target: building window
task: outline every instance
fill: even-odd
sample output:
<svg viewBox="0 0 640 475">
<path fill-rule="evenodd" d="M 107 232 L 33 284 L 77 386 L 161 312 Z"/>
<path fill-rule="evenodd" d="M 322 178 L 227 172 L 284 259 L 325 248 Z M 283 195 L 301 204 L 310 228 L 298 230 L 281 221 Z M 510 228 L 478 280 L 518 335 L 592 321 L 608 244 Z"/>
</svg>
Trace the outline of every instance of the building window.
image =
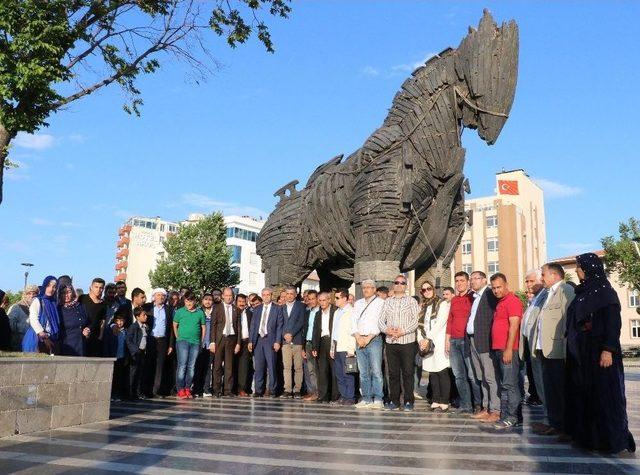
<svg viewBox="0 0 640 475">
<path fill-rule="evenodd" d="M 487 271 L 488 269 L 489 274 L 494 274 L 498 272 L 499 272 L 499 263 L 496 261 L 490 261 L 489 263 L 488 261 L 488 266 Z"/>
<path fill-rule="evenodd" d="M 176 226 L 174 225 L 169 225 L 168 228 L 169 232 L 174 233 L 175 233 L 176 229 Z"/>
<path fill-rule="evenodd" d="M 490 216 L 486 216 L 486 227 L 489 228 L 497 228 L 498 224 L 498 218 L 496 215 L 492 215 Z"/>
<path fill-rule="evenodd" d="M 634 308 L 639 307 L 640 305 L 640 293 L 638 290 L 634 290 L 629 292 L 629 307 Z"/>
<path fill-rule="evenodd" d="M 467 274 L 471 274 L 473 270 L 473 268 L 472 264 L 463 264 L 462 267 L 462 271 L 466 272 Z"/>
<path fill-rule="evenodd" d="M 241 262 L 241 248 L 242 247 L 233 245 L 234 246 L 229 246 L 229 247 L 231 254 L 231 259 L 230 264 L 240 264 Z"/>
<path fill-rule="evenodd" d="M 462 241 L 462 254 L 469 255 L 470 255 L 472 251 L 471 250 L 472 246 L 471 245 L 471 241 Z"/>
<path fill-rule="evenodd" d="M 164 232 L 165 228 L 165 224 L 161 224 L 160 227 L 160 232 Z"/>
<path fill-rule="evenodd" d="M 640 320 L 634 319 L 635 320 L 630 320 L 631 326 L 631 337 L 634 338 L 640 338 Z"/>
<path fill-rule="evenodd" d="M 487 251 L 490 252 L 497 252 L 498 250 L 498 239 L 496 238 L 489 238 L 487 241 Z"/>
</svg>

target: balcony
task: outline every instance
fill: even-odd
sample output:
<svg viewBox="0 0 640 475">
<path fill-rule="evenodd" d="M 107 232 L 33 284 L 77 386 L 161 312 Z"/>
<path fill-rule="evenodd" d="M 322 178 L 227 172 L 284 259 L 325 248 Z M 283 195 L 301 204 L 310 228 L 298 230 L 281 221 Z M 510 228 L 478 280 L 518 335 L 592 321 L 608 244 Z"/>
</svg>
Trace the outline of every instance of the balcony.
<svg viewBox="0 0 640 475">
<path fill-rule="evenodd" d="M 117 253 L 116 257 L 117 259 L 121 259 L 123 257 L 127 257 L 129 254 L 129 250 L 128 248 L 124 248 Z"/>
<path fill-rule="evenodd" d="M 125 281 L 127 277 L 127 274 L 125 273 L 121 273 L 117 275 L 116 275 L 114 279 L 115 282 L 121 281 Z"/>
<path fill-rule="evenodd" d="M 119 248 L 125 246 L 123 245 L 128 245 L 130 241 L 130 238 L 128 237 L 122 237 L 119 241 L 118 239 L 117 246 Z"/>
<path fill-rule="evenodd" d="M 118 262 L 115 266 L 115 270 L 127 269 L 128 263 L 127 261 L 120 261 L 122 262 Z"/>
<path fill-rule="evenodd" d="M 119 236 L 122 236 L 129 233 L 131 230 L 131 225 L 123 225 L 119 230 Z"/>
</svg>

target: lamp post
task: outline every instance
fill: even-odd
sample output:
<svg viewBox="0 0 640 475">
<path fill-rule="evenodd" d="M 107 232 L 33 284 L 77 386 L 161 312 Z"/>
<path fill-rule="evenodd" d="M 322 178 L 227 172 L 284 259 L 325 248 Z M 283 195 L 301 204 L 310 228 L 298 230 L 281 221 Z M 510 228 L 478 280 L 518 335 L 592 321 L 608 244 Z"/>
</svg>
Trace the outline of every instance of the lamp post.
<svg viewBox="0 0 640 475">
<path fill-rule="evenodd" d="M 24 288 L 26 288 L 27 284 L 28 277 L 29 273 L 29 269 L 35 265 L 32 263 L 21 263 L 21 265 L 25 267 L 24 280 Z"/>
</svg>

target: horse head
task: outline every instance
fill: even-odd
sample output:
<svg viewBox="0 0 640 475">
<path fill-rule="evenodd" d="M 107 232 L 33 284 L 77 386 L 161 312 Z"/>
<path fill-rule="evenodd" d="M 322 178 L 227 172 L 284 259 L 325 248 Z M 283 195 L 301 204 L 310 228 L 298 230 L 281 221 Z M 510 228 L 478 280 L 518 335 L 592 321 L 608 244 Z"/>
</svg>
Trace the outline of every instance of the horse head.
<svg viewBox="0 0 640 475">
<path fill-rule="evenodd" d="M 455 60 L 455 70 L 459 80 L 456 90 L 463 125 L 477 130 L 480 137 L 490 145 L 496 141 L 508 117 L 514 99 L 517 76 L 518 50 L 519 37 L 517 24 L 513 20 L 498 27 L 489 12 L 485 10 L 477 30 L 470 28 L 469 33 L 460 43 Z"/>
</svg>

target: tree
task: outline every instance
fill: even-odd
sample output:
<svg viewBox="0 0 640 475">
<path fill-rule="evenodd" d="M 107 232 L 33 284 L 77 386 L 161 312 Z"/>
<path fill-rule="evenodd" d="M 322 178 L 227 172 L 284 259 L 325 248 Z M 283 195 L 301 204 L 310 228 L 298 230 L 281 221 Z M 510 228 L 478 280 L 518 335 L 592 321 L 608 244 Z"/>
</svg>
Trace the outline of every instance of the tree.
<svg viewBox="0 0 640 475">
<path fill-rule="evenodd" d="M 618 275 L 619 283 L 628 285 L 634 289 L 640 289 L 640 220 L 631 217 L 627 223 L 623 222 L 619 224 L 619 240 L 611 236 L 604 237 L 601 241 L 605 252 L 604 261 L 609 271 L 615 271 Z"/>
<path fill-rule="evenodd" d="M 149 274 L 152 286 L 176 289 L 188 288 L 200 294 L 207 290 L 234 285 L 239 282 L 239 277 L 230 264 L 231 254 L 226 244 L 226 227 L 221 213 L 214 213 L 197 222 L 181 225 L 176 234 L 168 237 L 164 244 L 166 258 L 160 261 L 156 269 Z"/>
<path fill-rule="evenodd" d="M 213 0 L 209 2 L 194 0 L 1 0 L 0 5 L 0 204 L 3 198 L 3 176 L 5 168 L 16 166 L 8 160 L 10 144 L 19 131 L 31 133 L 46 125 L 48 117 L 71 103 L 113 83 L 121 87 L 127 98 L 123 107 L 127 113 L 139 115 L 143 102 L 136 81 L 140 75 L 154 73 L 160 66 L 161 53 L 187 62 L 198 76 L 204 77 L 216 65 L 203 35 L 210 30 L 224 39 L 232 49 L 247 41 L 254 32 L 269 53 L 274 51 L 268 26 L 260 18 L 261 13 L 287 19 L 290 13 L 289 0 Z M 212 10 L 207 13 L 201 9 L 212 4 Z"/>
</svg>

